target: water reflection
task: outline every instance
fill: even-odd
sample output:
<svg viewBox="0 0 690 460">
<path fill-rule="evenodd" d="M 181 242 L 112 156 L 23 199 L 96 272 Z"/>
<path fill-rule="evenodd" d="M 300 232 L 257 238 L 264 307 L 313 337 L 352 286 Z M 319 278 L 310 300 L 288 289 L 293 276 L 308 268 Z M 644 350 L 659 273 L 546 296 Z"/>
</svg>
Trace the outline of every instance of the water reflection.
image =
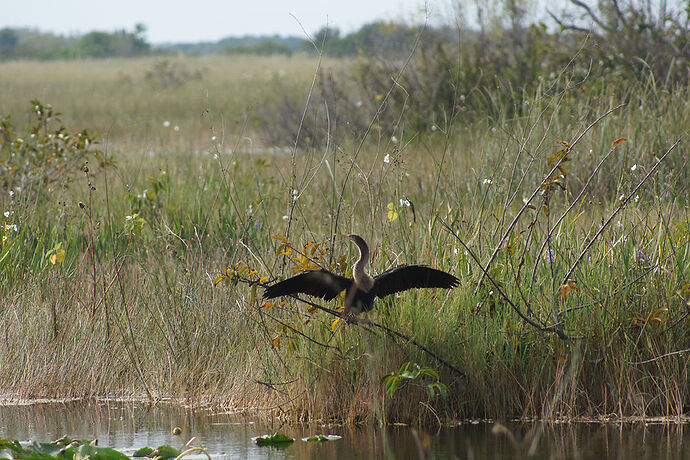
<svg viewBox="0 0 690 460">
<path fill-rule="evenodd" d="M 86 404 L 77 401 L 64 403 L 43 403 L 27 405 L 0 406 L 0 438 L 48 441 L 66 435 L 79 438 L 97 438 L 101 446 L 111 446 L 129 454 L 140 447 L 167 444 L 180 448 L 194 435 L 214 458 L 283 459 L 321 459 L 374 458 L 397 459 L 417 458 L 434 459 L 485 459 L 526 457 L 531 449 L 535 459 L 588 459 L 615 458 L 681 459 L 690 458 L 690 426 L 636 423 L 632 424 L 544 424 L 536 443 L 534 439 L 536 424 L 507 423 L 501 433 L 495 433 L 494 424 L 463 424 L 434 431 L 416 430 L 407 427 L 361 428 L 310 426 L 281 427 L 279 423 L 257 422 L 230 414 L 213 414 L 202 411 L 190 411 L 175 406 L 106 402 Z M 257 447 L 251 441 L 252 437 L 273 432 L 278 429 L 298 440 L 284 449 Z M 341 440 L 317 444 L 302 442 L 301 438 L 315 434 L 340 434 Z M 183 430 L 180 436 L 171 435 L 171 430 L 178 425 Z"/>
</svg>

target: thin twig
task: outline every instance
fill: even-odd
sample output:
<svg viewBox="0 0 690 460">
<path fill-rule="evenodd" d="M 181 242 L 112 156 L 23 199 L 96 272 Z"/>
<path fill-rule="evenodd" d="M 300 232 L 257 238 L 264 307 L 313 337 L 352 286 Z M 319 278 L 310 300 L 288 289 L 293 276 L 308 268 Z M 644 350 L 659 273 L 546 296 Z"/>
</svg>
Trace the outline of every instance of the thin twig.
<svg viewBox="0 0 690 460">
<path fill-rule="evenodd" d="M 690 352 L 690 348 L 688 349 L 678 350 L 676 351 L 667 353 L 650 359 L 636 362 L 627 361 L 628 364 L 635 365 L 639 365 L 648 363 L 656 361 L 670 356 L 677 355 Z"/>
</svg>

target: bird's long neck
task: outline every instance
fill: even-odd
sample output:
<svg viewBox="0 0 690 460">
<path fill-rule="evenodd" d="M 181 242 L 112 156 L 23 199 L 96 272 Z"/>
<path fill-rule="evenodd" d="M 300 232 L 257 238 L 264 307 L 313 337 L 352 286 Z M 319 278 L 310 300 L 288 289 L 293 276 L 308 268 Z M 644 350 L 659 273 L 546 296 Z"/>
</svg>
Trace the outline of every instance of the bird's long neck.
<svg viewBox="0 0 690 460">
<path fill-rule="evenodd" d="M 369 259 L 369 250 L 365 243 L 362 247 L 358 245 L 358 247 L 360 254 L 359 258 L 356 262 L 353 269 L 353 278 L 355 282 L 359 282 L 368 275 L 365 272 L 365 268 L 368 263 Z"/>
<path fill-rule="evenodd" d="M 365 268 L 369 261 L 369 248 L 362 238 L 357 238 L 353 240 L 358 248 L 360 255 L 353 268 L 353 279 L 356 285 L 365 290 L 369 290 L 373 285 L 373 278 L 365 272 Z"/>
</svg>

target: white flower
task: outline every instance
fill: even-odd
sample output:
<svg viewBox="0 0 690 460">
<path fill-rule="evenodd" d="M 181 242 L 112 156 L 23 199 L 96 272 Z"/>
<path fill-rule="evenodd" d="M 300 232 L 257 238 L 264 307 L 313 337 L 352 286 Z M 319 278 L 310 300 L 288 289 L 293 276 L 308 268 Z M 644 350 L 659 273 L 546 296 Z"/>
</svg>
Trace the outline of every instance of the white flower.
<svg viewBox="0 0 690 460">
<path fill-rule="evenodd" d="M 552 264 L 554 261 L 554 253 L 552 249 L 549 249 L 545 256 L 547 263 Z"/>
<path fill-rule="evenodd" d="M 356 102 L 355 106 L 358 108 L 361 108 L 363 104 L 362 101 L 357 101 L 359 102 Z"/>
<path fill-rule="evenodd" d="M 297 189 L 293 189 L 292 193 L 293 201 L 297 201 L 298 197 L 299 197 L 299 193 Z"/>
<path fill-rule="evenodd" d="M 592 154 L 593 153 L 593 149 L 589 149 L 589 153 Z"/>
<path fill-rule="evenodd" d="M 637 203 L 639 200 L 639 195 L 636 195 L 634 199 L 635 202 Z"/>
<path fill-rule="evenodd" d="M 491 130 L 492 132 L 496 132 L 496 128 L 494 127 L 492 127 Z"/>
<path fill-rule="evenodd" d="M 391 141 L 393 144 L 397 144 L 398 142 L 398 140 L 396 136 L 391 136 Z"/>
<path fill-rule="evenodd" d="M 175 125 L 173 129 L 175 130 L 173 131 L 177 131 L 176 132 L 180 130 L 179 126 Z"/>
<path fill-rule="evenodd" d="M 455 248 L 453 250 L 454 255 L 457 255 L 458 254 L 458 250 L 459 249 Z"/>
<path fill-rule="evenodd" d="M 287 215 L 283 215 L 282 218 L 283 220 L 287 221 L 289 218 L 289 216 Z"/>
<path fill-rule="evenodd" d="M 405 199 L 400 199 L 399 202 L 400 206 L 405 206 L 409 207 L 411 203 L 410 202 L 409 200 Z"/>
<path fill-rule="evenodd" d="M 253 212 L 253 206 L 254 205 L 250 204 L 247 210 L 247 213 L 251 215 Z"/>
<path fill-rule="evenodd" d="M 211 140 L 214 142 L 216 141 L 217 137 L 216 136 L 212 136 Z"/>
<path fill-rule="evenodd" d="M 459 100 L 461 101 L 459 102 L 464 102 L 465 100 L 465 95 L 460 95 Z"/>
<path fill-rule="evenodd" d="M 437 130 L 437 126 L 436 125 L 432 125 L 431 128 L 431 130 L 432 132 Z"/>
<path fill-rule="evenodd" d="M 386 163 L 390 163 L 390 155 L 388 154 L 386 154 L 383 159 L 383 162 Z"/>
<path fill-rule="evenodd" d="M 15 193 L 14 190 L 9 190 L 9 192 L 8 192 L 10 197 L 13 197 Z"/>
<path fill-rule="evenodd" d="M 482 183 L 486 185 L 488 185 L 492 184 L 492 180 L 488 178 L 484 179 Z"/>
<path fill-rule="evenodd" d="M 166 128 L 170 127 L 171 123 L 170 121 L 166 120 L 163 122 L 163 126 Z"/>
<path fill-rule="evenodd" d="M 633 172 L 637 169 L 637 164 L 633 164 L 633 166 L 631 166 L 630 171 Z"/>
<path fill-rule="evenodd" d="M 620 195 L 619 197 L 619 201 L 623 201 L 625 197 L 625 195 Z"/>
<path fill-rule="evenodd" d="M 8 218 L 9 218 L 10 215 L 10 211 L 5 211 L 4 214 L 5 217 Z"/>
<path fill-rule="evenodd" d="M 214 159 L 218 159 L 218 154 L 216 153 L 214 153 L 213 157 Z"/>
<path fill-rule="evenodd" d="M 18 228 L 16 224 L 5 224 L 5 227 L 7 231 L 12 230 L 16 232 L 18 231 Z"/>
</svg>

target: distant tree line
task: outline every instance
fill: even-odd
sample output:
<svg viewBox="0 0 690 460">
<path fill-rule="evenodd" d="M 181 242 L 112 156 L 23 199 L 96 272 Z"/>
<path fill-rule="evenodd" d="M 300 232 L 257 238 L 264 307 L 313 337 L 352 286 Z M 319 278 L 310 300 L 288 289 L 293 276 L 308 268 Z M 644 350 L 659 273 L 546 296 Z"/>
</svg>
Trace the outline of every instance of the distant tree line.
<svg viewBox="0 0 690 460">
<path fill-rule="evenodd" d="M 45 60 L 54 59 L 86 58 L 133 57 L 148 54 L 151 50 L 151 46 L 144 37 L 146 26 L 137 23 L 132 31 L 122 30 L 111 32 L 94 31 L 77 37 L 70 37 L 21 28 L 4 28 L 0 30 L 0 59 L 20 59 L 24 58 Z"/>
<path fill-rule="evenodd" d="M 356 56 L 373 57 L 382 62 L 395 60 L 417 50 L 432 77 L 438 72 L 451 80 L 459 76 L 468 82 L 475 78 L 482 84 L 498 76 L 516 91 L 562 69 L 584 42 L 589 43 L 579 53 L 580 57 L 594 64 L 586 71 L 627 78 L 650 74 L 657 84 L 686 84 L 690 74 L 690 2 L 649 0 L 567 0 L 560 11 L 546 10 L 552 19 L 551 24 L 535 23 L 529 11 L 530 0 L 495 0 L 486 4 L 477 1 L 477 18 L 465 18 L 462 11 L 458 11 L 458 23 L 473 26 L 420 26 L 388 21 L 372 22 L 351 33 L 342 35 L 338 28 L 322 28 L 308 38 L 272 36 L 229 37 L 215 42 L 168 44 L 154 47 L 145 40 L 146 27 L 138 23 L 132 31 L 91 32 L 81 36 L 66 37 L 32 30 L 7 28 L 0 30 L 0 59 L 46 59 L 128 57 L 179 52 L 190 54 L 223 53 L 227 54 L 290 55 L 296 52 L 316 52 L 335 57 Z M 447 69 L 436 68 L 440 62 L 447 62 Z"/>
</svg>

